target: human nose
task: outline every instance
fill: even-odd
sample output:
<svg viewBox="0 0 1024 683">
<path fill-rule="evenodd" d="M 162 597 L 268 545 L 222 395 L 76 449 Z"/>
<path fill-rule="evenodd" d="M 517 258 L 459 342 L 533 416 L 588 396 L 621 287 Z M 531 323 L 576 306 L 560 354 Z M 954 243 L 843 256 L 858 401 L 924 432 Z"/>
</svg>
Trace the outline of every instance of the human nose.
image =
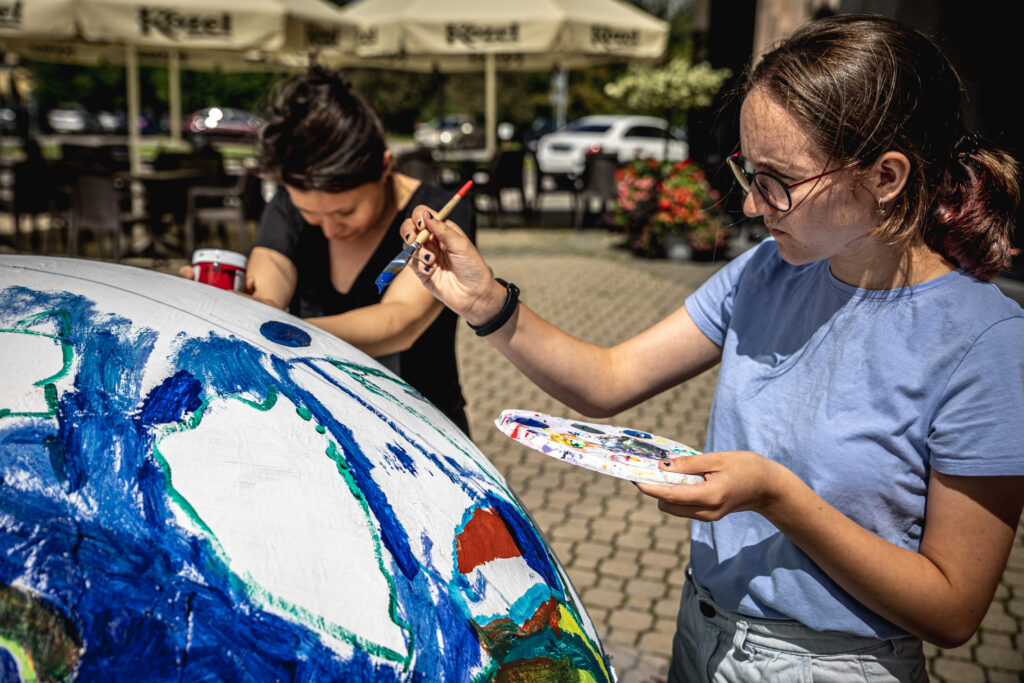
<svg viewBox="0 0 1024 683">
<path fill-rule="evenodd" d="M 765 207 L 767 204 L 757 191 L 752 186 L 744 198 L 742 207 L 744 215 L 751 218 L 755 218 L 764 215 L 765 211 Z"/>
</svg>

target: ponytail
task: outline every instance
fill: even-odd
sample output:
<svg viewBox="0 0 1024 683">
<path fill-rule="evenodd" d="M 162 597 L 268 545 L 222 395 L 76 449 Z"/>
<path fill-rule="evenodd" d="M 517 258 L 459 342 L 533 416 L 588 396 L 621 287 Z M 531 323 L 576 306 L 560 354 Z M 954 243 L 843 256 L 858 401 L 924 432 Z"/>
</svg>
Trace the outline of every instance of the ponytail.
<svg viewBox="0 0 1024 683">
<path fill-rule="evenodd" d="M 972 136 L 960 145 L 940 183 L 934 192 L 930 220 L 926 221 L 923 237 L 927 245 L 979 280 L 991 280 L 1007 267 L 1017 250 L 1012 247 L 1011 238 L 1015 213 L 1020 200 L 1019 169 L 1016 160 L 1004 151 L 987 145 Z"/>
</svg>

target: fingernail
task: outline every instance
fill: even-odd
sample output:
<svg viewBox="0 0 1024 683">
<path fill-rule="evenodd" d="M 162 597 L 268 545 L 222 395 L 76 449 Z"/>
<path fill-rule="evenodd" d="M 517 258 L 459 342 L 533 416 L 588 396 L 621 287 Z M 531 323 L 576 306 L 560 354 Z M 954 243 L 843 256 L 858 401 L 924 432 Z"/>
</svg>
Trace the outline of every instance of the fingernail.
<svg viewBox="0 0 1024 683">
<path fill-rule="evenodd" d="M 403 235 L 403 239 L 406 241 L 408 241 L 411 239 L 412 235 L 412 233 L 407 233 Z"/>
<path fill-rule="evenodd" d="M 424 272 L 428 273 L 431 272 L 432 268 L 433 267 L 428 265 L 424 267 Z"/>
<path fill-rule="evenodd" d="M 425 262 L 429 262 L 431 259 L 431 254 L 428 253 L 423 256 L 423 261 Z"/>
<path fill-rule="evenodd" d="M 422 218 L 416 222 L 417 227 L 422 227 L 424 223 Z"/>
</svg>

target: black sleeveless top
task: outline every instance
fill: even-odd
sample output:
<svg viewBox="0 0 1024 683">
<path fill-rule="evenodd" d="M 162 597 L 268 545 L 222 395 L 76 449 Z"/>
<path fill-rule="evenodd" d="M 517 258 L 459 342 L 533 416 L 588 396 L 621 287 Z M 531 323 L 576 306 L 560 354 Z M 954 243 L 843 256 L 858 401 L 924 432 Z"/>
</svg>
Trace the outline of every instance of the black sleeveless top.
<svg viewBox="0 0 1024 683">
<path fill-rule="evenodd" d="M 451 192 L 422 183 L 398 213 L 376 250 L 355 280 L 349 292 L 344 294 L 335 289 L 331 281 L 328 242 L 321 229 L 306 222 L 292 203 L 284 187 L 279 188 L 263 213 L 255 245 L 271 249 L 288 257 L 297 268 L 297 286 L 289 307 L 291 313 L 302 318 L 335 315 L 381 301 L 374 280 L 404 247 L 399 231 L 401 223 L 420 204 L 439 209 L 452 197 Z M 465 402 L 461 389 L 455 357 L 455 327 L 458 317 L 446 307 L 434 322 L 406 351 L 378 359 L 412 386 L 468 433 L 464 409 Z M 471 198 L 456 206 L 449 218 L 461 227 L 471 239 L 475 240 L 476 219 Z"/>
</svg>

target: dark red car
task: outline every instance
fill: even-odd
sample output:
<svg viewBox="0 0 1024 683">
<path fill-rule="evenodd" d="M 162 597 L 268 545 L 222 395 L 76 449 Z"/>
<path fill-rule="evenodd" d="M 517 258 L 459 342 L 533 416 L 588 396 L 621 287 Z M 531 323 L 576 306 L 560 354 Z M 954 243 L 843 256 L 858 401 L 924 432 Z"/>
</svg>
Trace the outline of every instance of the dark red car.
<svg viewBox="0 0 1024 683">
<path fill-rule="evenodd" d="M 200 110 L 186 117 L 183 121 L 183 130 L 186 135 L 221 140 L 254 141 L 265 122 L 261 117 L 244 110 L 226 107 L 209 107 Z"/>
</svg>

